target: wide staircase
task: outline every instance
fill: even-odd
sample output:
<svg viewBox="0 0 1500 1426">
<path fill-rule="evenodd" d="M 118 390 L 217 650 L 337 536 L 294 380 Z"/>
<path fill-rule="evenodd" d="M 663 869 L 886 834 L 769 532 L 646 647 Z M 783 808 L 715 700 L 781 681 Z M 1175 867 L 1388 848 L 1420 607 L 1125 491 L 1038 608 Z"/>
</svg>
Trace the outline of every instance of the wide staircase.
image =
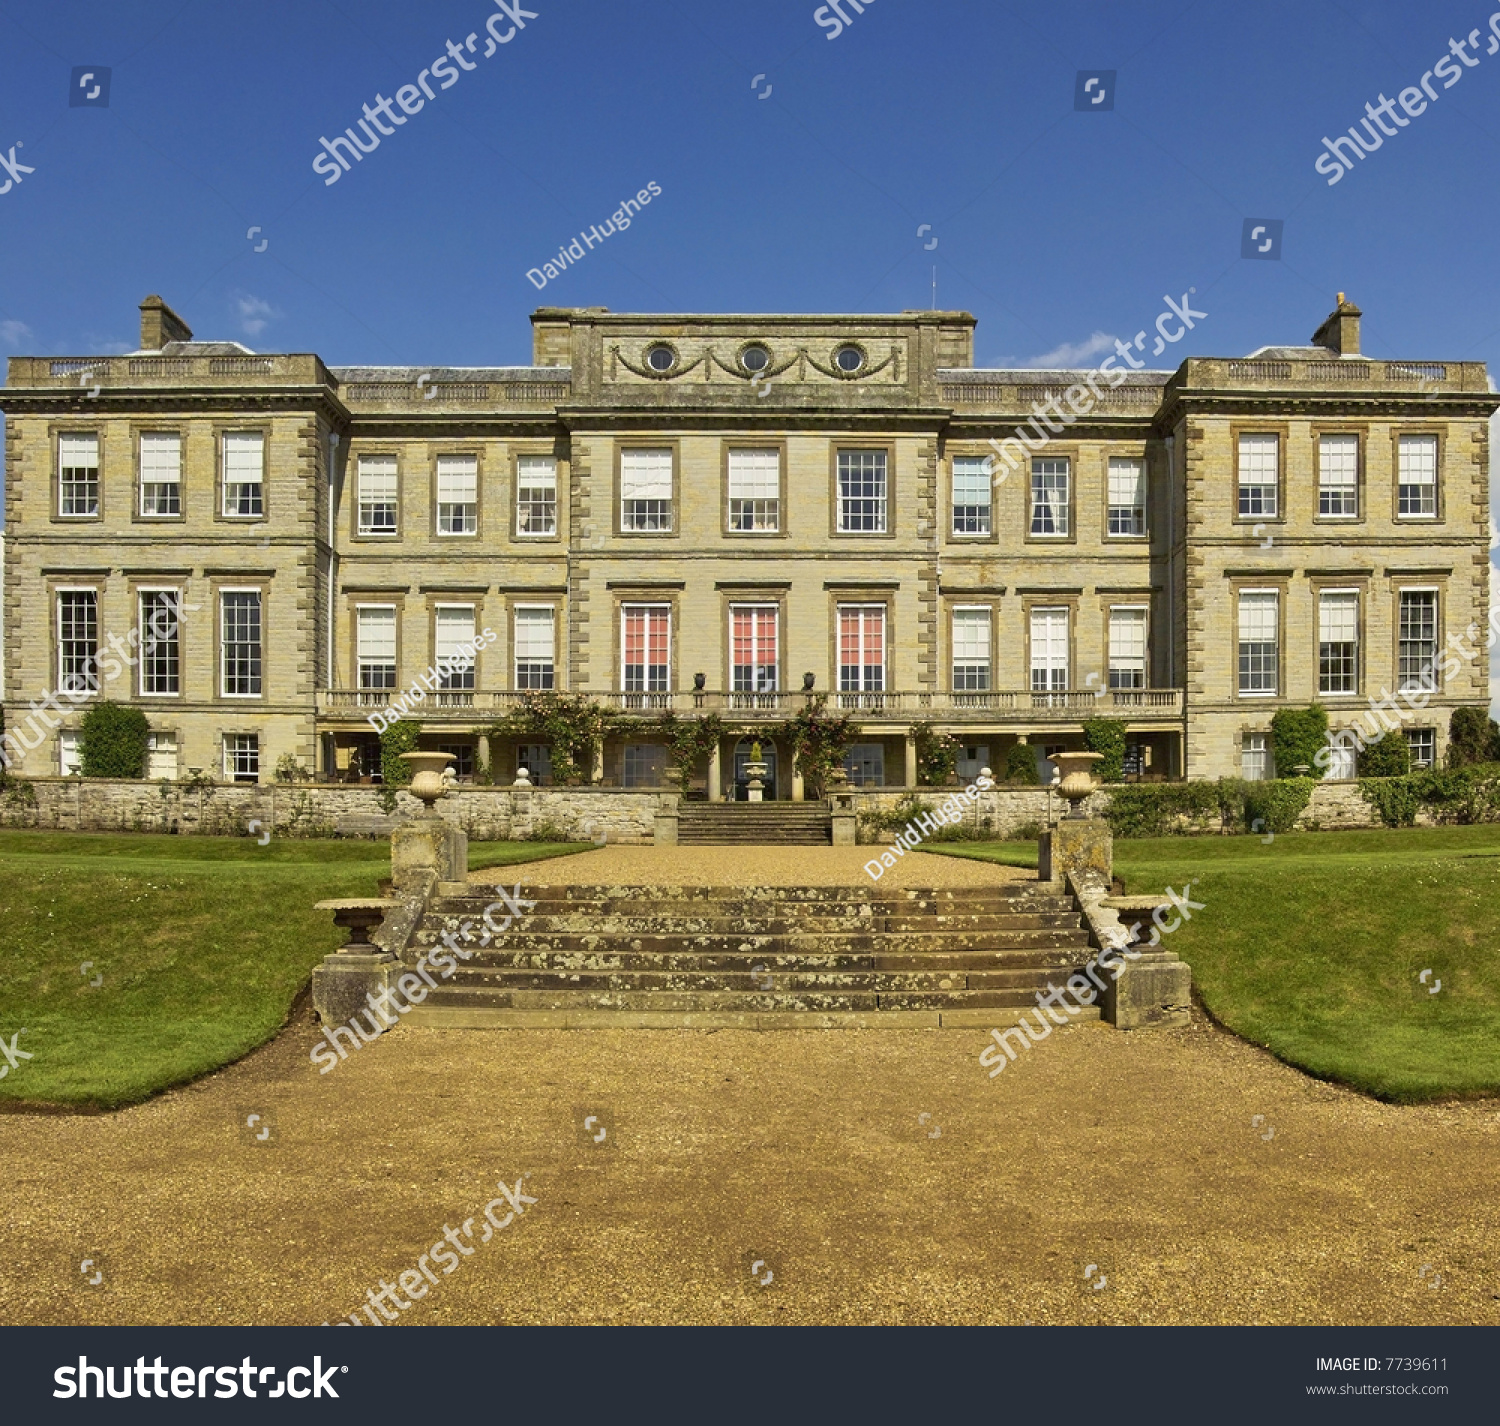
<svg viewBox="0 0 1500 1426">
<path fill-rule="evenodd" d="M 765 1029 L 853 1025 L 1006 1025 L 1035 1006 L 1036 992 L 1081 971 L 1090 954 L 1081 917 L 1057 884 L 1031 882 L 967 889 L 881 891 L 877 888 L 598 886 L 524 887 L 523 894 L 537 903 L 507 930 L 487 937 L 481 916 L 494 897 L 476 884 L 475 895 L 434 901 L 405 960 L 448 955 L 442 939 L 469 953 L 407 1018 L 431 1026 L 731 1025 Z"/>
<path fill-rule="evenodd" d="M 826 802 L 691 802 L 679 802 L 678 840 L 680 845 L 830 845 L 832 840 L 830 812 Z"/>
</svg>

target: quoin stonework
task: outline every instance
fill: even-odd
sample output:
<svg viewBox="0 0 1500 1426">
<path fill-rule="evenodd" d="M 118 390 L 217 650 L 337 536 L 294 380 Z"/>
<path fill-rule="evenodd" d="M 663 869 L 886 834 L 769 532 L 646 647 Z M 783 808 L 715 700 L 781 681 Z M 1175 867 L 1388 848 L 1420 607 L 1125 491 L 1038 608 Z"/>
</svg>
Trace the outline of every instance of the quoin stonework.
<svg viewBox="0 0 1500 1426">
<path fill-rule="evenodd" d="M 5 718 L 25 746 L 25 775 L 73 772 L 85 697 L 31 710 L 50 690 L 78 689 L 105 649 L 169 608 L 182 610 L 173 635 L 96 694 L 141 706 L 153 730 L 148 776 L 267 781 L 285 754 L 337 781 L 378 775 L 378 748 L 367 715 L 437 668 L 420 711 L 424 746 L 453 751 L 457 774 L 549 781 L 549 752 L 485 734 L 529 690 L 581 691 L 640 718 L 605 743 L 594 777 L 613 786 L 658 787 L 667 763 L 655 718 L 717 711 L 737 728 L 699 768 L 694 783 L 714 796 L 743 789 L 752 740 L 816 696 L 852 714 L 862 731 L 847 763 L 857 784 L 915 784 L 914 724 L 959 735 L 965 783 L 1023 739 L 1037 756 L 1081 746 L 1083 718 L 1105 714 L 1128 723 L 1127 770 L 1146 777 L 1271 776 L 1268 725 L 1278 707 L 1324 703 L 1336 732 L 1379 690 L 1416 678 L 1452 633 L 1487 623 L 1489 562 L 1487 419 L 1497 406 L 1482 362 L 1372 360 L 1359 352 L 1360 309 L 1342 298 L 1308 344 L 1127 372 L 1094 392 L 1080 371 L 975 369 L 969 314 L 656 316 L 544 307 L 533 314 L 533 365 L 483 368 L 328 367 L 314 354 L 256 354 L 234 342 L 199 341 L 160 297 L 143 302 L 140 351 L 113 357 L 12 357 L 6 387 Z M 1488 654 L 1483 651 L 1404 724 L 1419 763 L 1442 758 L 1452 708 L 1488 705 Z M 1050 401 L 1078 415 L 1003 480 L 993 452 Z M 800 798 L 788 750 L 766 734 L 767 799 Z M 452 656 L 489 627 L 499 634 L 466 667 Z"/>
</svg>

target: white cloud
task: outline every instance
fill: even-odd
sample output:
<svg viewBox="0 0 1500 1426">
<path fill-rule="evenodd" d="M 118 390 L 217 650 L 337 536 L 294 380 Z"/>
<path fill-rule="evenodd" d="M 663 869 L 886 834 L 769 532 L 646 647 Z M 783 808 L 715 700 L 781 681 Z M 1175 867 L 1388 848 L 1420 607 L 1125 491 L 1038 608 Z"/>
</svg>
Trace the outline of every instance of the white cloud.
<svg viewBox="0 0 1500 1426">
<path fill-rule="evenodd" d="M 249 336 L 255 337 L 265 330 L 270 321 L 281 317 L 282 313 L 264 300 L 247 294 L 236 296 L 235 304 L 241 330 Z"/>
<path fill-rule="evenodd" d="M 1116 336 L 1095 330 L 1086 340 L 1076 343 L 1063 343 L 1049 352 L 1027 360 L 1025 366 L 1033 368 L 1064 369 L 1097 364 L 1088 360 L 1115 348 Z"/>
<path fill-rule="evenodd" d="M 0 342 L 9 347 L 18 347 L 22 341 L 31 339 L 33 334 L 30 328 L 22 321 L 11 319 L 0 321 Z"/>
</svg>

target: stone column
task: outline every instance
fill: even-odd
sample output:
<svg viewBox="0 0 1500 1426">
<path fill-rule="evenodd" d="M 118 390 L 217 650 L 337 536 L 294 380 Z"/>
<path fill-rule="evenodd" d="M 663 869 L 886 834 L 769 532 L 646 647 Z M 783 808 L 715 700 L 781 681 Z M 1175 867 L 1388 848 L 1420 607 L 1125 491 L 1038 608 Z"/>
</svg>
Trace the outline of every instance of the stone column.
<svg viewBox="0 0 1500 1426">
<path fill-rule="evenodd" d="M 491 762 L 491 741 L 487 734 L 482 733 L 477 736 L 477 759 L 489 768 L 492 782 L 498 783 L 498 771 Z"/>
<path fill-rule="evenodd" d="M 707 773 L 707 797 L 710 802 L 719 802 L 722 792 L 722 766 L 721 747 L 716 743 L 709 755 Z"/>
<path fill-rule="evenodd" d="M 591 784 L 596 786 L 602 783 L 604 775 L 604 748 L 602 740 L 595 752 L 593 767 L 591 773 Z"/>
<path fill-rule="evenodd" d="M 918 783 L 918 769 L 915 739 L 909 731 L 905 736 L 905 775 L 904 786 L 908 788 L 915 788 Z"/>
</svg>

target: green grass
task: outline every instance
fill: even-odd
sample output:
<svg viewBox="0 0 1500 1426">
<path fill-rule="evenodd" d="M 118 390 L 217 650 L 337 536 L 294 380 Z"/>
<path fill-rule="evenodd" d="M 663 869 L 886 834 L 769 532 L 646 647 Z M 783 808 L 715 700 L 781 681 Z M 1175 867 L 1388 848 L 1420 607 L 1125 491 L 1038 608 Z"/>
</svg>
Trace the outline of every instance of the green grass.
<svg viewBox="0 0 1500 1426">
<path fill-rule="evenodd" d="M 1303 1070 L 1399 1103 L 1500 1093 L 1500 826 L 1280 834 L 1269 845 L 1255 836 L 1116 841 L 1115 868 L 1132 894 L 1192 884 L 1192 900 L 1206 904 L 1168 942 L 1189 965 L 1205 1006 L 1223 1025 Z M 925 847 L 925 851 L 1016 865 L 1019 843 Z"/>
<path fill-rule="evenodd" d="M 275 1036 L 315 964 L 343 939 L 328 913 L 311 910 L 318 899 L 374 894 L 389 871 L 389 848 L 382 842 L 274 839 L 263 848 L 254 839 L 0 831 L 0 1034 L 7 1040 L 24 1026 L 17 1048 L 32 1053 L 0 1080 L 0 1100 L 111 1108 L 134 1102 L 228 1064 Z M 471 866 L 502 866 L 566 854 L 592 845 L 482 843 L 471 848 Z"/>
</svg>

